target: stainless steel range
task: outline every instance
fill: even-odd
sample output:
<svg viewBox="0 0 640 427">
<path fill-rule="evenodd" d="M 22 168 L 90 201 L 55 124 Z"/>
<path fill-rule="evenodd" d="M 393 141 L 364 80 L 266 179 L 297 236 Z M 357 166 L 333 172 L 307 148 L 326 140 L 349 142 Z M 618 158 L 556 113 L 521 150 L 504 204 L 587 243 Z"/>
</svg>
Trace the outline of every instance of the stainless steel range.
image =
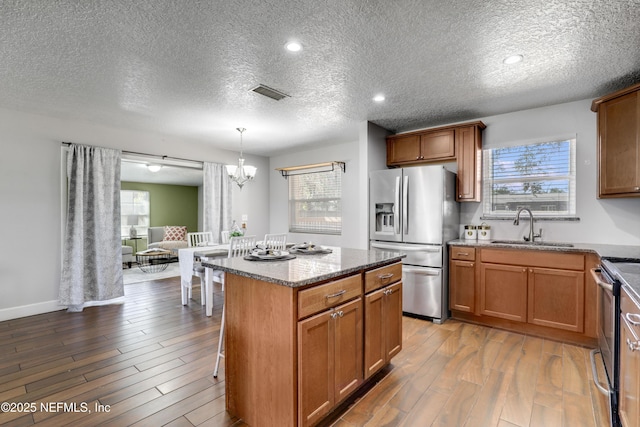
<svg viewBox="0 0 640 427">
<path fill-rule="evenodd" d="M 640 261 L 633 259 L 610 258 L 602 260 L 600 269 L 593 269 L 592 274 L 599 287 L 599 296 L 598 343 L 599 348 L 591 352 L 591 359 L 594 381 L 599 390 L 608 397 L 610 413 L 610 425 L 616 427 L 621 426 L 618 413 L 620 385 L 620 367 L 619 363 L 620 345 L 620 289 L 625 282 L 621 272 L 630 271 L 637 271 L 640 267 Z M 596 359 L 598 354 L 601 355 L 607 378 L 606 387 L 600 384 L 596 369 Z"/>
</svg>

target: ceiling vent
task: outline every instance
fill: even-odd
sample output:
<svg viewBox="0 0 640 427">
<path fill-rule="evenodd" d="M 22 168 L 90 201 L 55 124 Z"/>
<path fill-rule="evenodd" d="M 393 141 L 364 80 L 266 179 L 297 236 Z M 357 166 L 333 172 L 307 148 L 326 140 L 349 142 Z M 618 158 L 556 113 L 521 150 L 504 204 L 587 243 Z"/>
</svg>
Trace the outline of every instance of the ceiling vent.
<svg viewBox="0 0 640 427">
<path fill-rule="evenodd" d="M 274 89 L 268 87 L 261 84 L 256 87 L 250 90 L 262 95 L 278 101 L 289 96 L 285 94 Z"/>
</svg>

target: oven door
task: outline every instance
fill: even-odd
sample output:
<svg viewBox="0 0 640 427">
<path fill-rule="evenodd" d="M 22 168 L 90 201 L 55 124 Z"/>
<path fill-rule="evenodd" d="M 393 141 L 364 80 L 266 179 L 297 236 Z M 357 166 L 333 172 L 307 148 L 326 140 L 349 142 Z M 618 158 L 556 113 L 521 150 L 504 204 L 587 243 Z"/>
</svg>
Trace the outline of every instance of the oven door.
<svg viewBox="0 0 640 427">
<path fill-rule="evenodd" d="M 618 298 L 619 292 L 615 293 L 616 282 L 600 269 L 592 269 L 591 273 L 598 286 L 598 349 L 592 350 L 590 354 L 594 383 L 600 391 L 608 397 L 610 425 L 614 427 L 618 426 L 617 418 L 617 386 L 618 382 L 617 347 L 618 342 L 616 335 L 618 330 L 616 326 L 619 306 Z M 599 380 L 596 365 L 596 356 L 599 352 L 604 365 L 606 376 L 606 384 L 602 385 Z"/>
</svg>

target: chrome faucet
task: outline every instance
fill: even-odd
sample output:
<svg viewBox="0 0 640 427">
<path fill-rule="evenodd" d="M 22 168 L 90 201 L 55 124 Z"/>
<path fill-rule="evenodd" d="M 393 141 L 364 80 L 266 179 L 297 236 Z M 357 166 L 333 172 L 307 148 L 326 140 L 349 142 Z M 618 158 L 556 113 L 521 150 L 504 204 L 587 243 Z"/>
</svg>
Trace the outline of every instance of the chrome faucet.
<svg viewBox="0 0 640 427">
<path fill-rule="evenodd" d="M 513 223 L 515 226 L 519 225 L 519 221 L 521 212 L 524 211 L 528 212 L 530 216 L 530 226 L 529 237 L 525 236 L 523 237 L 525 241 L 534 242 L 535 238 L 539 238 L 542 237 L 542 228 L 539 234 L 534 234 L 534 217 L 530 209 L 526 208 L 520 208 L 517 212 L 516 217 Z"/>
</svg>

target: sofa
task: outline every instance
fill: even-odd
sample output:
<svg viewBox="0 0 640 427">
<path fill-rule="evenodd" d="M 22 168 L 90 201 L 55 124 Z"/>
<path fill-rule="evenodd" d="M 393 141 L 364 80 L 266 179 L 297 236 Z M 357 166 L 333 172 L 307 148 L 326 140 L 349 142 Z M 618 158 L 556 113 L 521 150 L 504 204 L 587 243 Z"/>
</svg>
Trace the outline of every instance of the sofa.
<svg viewBox="0 0 640 427">
<path fill-rule="evenodd" d="M 186 233 L 187 231 L 185 226 L 166 226 L 162 227 L 149 227 L 147 237 L 147 248 L 152 249 L 156 248 L 169 250 L 177 256 L 177 250 L 179 249 L 188 247 L 188 243 L 186 239 Z"/>
</svg>

